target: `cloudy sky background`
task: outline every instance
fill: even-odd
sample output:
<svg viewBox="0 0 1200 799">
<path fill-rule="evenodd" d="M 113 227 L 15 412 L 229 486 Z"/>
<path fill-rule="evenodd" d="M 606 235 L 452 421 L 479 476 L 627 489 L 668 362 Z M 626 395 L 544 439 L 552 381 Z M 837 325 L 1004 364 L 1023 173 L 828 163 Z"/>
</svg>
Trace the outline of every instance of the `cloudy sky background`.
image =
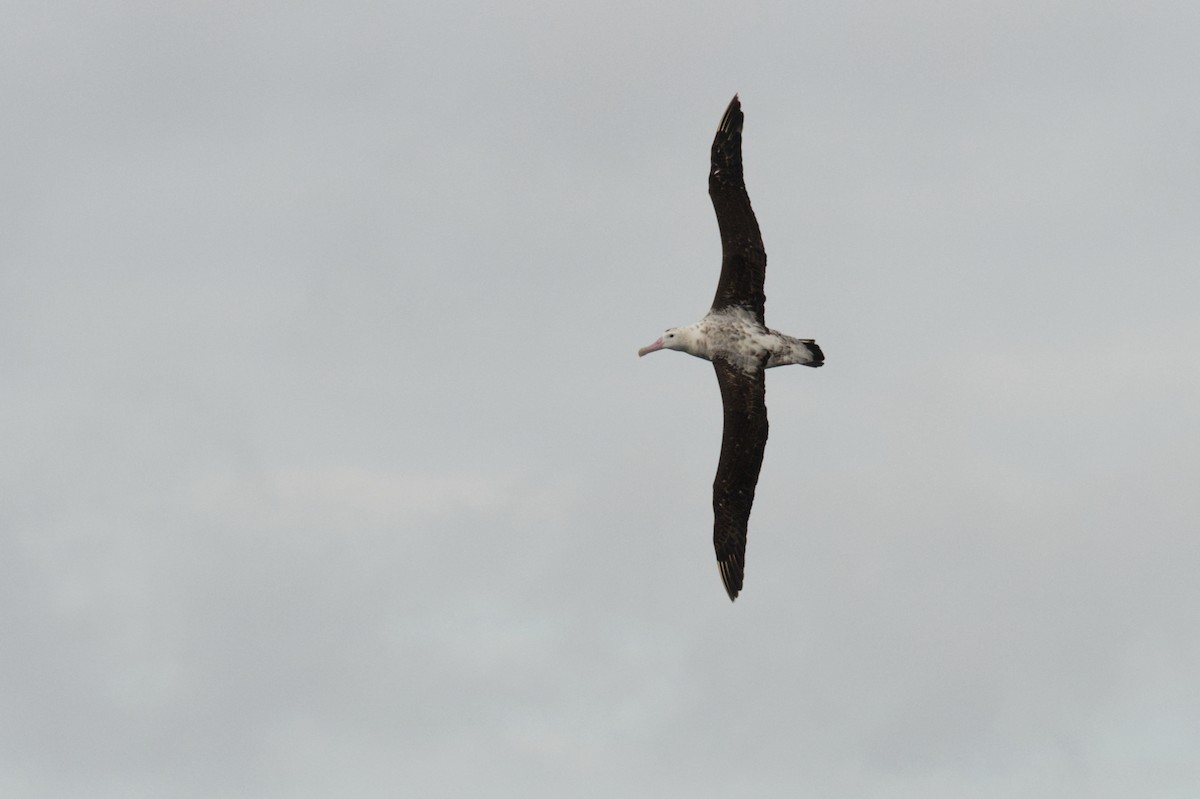
<svg viewBox="0 0 1200 799">
<path fill-rule="evenodd" d="M 1200 5 L 1133 2 L 1025 3 L 195 3 L 7 4 L 0 13 L 0 631 L 0 793 L 7 797 L 666 797 L 1192 797 L 1200 778 L 1200 412 L 1200 102 Z M 707 310 L 719 266 L 719 240 L 705 188 L 710 136 L 734 91 L 744 100 L 746 177 L 769 251 L 767 321 L 824 346 L 826 369 L 774 369 L 767 378 L 772 434 L 751 526 L 746 589 L 735 605 L 724 596 L 710 547 L 710 487 L 720 441 L 720 400 L 710 366 L 672 352 L 637 360 L 636 348 Z"/>
</svg>

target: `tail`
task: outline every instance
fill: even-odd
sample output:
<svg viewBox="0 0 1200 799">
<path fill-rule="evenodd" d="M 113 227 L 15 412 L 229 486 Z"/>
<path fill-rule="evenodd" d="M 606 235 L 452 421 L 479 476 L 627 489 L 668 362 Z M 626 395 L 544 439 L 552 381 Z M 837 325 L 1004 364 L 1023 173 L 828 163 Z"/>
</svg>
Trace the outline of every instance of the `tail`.
<svg viewBox="0 0 1200 799">
<path fill-rule="evenodd" d="M 802 363 L 811 367 L 820 367 L 824 365 L 825 357 L 822 350 L 816 342 L 812 340 L 800 340 L 802 344 L 806 347 L 810 354 L 811 360 Z"/>
</svg>

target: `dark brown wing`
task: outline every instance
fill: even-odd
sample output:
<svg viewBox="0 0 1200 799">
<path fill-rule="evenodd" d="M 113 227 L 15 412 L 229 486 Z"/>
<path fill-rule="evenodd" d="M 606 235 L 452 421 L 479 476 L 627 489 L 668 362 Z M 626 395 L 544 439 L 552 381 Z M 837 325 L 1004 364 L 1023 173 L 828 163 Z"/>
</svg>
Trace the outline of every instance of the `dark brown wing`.
<svg viewBox="0 0 1200 799">
<path fill-rule="evenodd" d="M 716 310 L 738 306 L 752 312 L 759 323 L 765 325 L 764 311 L 765 301 L 764 287 L 766 256 L 759 228 L 744 184 L 741 145 L 743 118 L 739 100 L 735 94 L 722 119 L 712 145 L 709 191 L 719 225 L 723 255 L 722 268 L 712 308 Z"/>
<path fill-rule="evenodd" d="M 720 358 L 713 360 L 724 408 L 723 436 L 719 462 L 713 486 L 714 546 L 722 578 L 731 600 L 736 598 L 743 585 L 744 558 L 747 538 L 747 526 L 768 436 L 768 421 L 765 400 L 765 370 L 759 367 L 752 375 Z"/>
</svg>

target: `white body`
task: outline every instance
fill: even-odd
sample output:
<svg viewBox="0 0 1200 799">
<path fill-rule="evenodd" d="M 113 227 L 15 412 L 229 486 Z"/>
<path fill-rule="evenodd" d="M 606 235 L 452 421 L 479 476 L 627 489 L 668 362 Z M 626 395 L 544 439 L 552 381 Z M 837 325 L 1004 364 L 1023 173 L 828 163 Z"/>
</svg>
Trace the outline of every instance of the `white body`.
<svg viewBox="0 0 1200 799">
<path fill-rule="evenodd" d="M 808 364 L 818 359 L 809 346 L 813 340 L 798 339 L 761 326 L 750 312 L 734 308 L 711 312 L 698 322 L 687 326 L 667 330 L 662 338 L 641 350 L 639 356 L 660 349 L 674 349 L 710 361 L 720 358 L 736 365 L 749 374 L 756 371 L 766 355 L 766 368 L 792 364 Z"/>
</svg>

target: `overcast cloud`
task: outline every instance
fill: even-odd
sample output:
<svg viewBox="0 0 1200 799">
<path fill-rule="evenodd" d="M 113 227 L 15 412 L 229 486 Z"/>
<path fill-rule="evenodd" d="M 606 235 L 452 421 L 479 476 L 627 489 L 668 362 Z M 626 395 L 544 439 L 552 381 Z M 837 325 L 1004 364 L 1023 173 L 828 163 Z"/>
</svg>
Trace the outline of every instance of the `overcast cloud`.
<svg viewBox="0 0 1200 799">
<path fill-rule="evenodd" d="M 0 792 L 6 797 L 985 797 L 1194 797 L 1200 781 L 1200 370 L 1194 353 L 1200 336 L 1200 7 L 1195 2 L 1026 3 L 23 3 L 0 10 L 0 748 Z M 746 178 L 768 248 L 768 323 L 823 345 L 825 369 L 773 369 L 768 378 L 771 437 L 751 525 L 744 594 L 728 602 L 711 552 L 711 483 L 720 443 L 720 397 L 709 365 L 671 352 L 638 360 L 636 348 L 707 310 L 719 266 L 719 237 L 705 188 L 710 138 L 733 92 L 744 101 Z"/>
</svg>

